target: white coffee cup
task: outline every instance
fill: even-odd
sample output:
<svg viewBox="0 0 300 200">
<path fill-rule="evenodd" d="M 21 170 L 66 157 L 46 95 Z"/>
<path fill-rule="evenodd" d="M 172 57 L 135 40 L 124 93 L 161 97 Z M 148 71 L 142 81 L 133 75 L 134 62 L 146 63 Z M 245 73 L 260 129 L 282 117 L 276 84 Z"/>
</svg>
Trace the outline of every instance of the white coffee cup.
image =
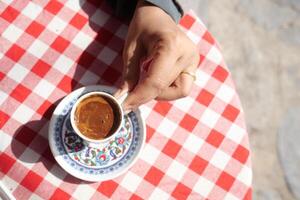
<svg viewBox="0 0 300 200">
<path fill-rule="evenodd" d="M 115 97 L 108 93 L 99 91 L 95 91 L 93 92 L 89 92 L 83 95 L 79 98 L 77 100 L 71 110 L 70 119 L 72 127 L 77 135 L 85 141 L 88 146 L 93 147 L 98 147 L 102 144 L 104 144 L 111 140 L 115 135 L 117 133 L 118 133 L 124 122 L 124 113 L 122 107 L 122 103 L 125 99 L 127 96 L 127 94 L 123 95 L 120 99 L 116 99 Z M 117 109 L 119 113 L 117 114 L 120 116 L 116 117 L 119 119 L 115 128 L 114 132 L 110 134 L 111 135 L 103 139 L 93 139 L 88 137 L 81 133 L 76 124 L 75 117 L 75 113 L 76 109 L 78 106 L 83 100 L 95 95 L 99 95 L 106 98 L 114 104 L 113 107 Z"/>
</svg>

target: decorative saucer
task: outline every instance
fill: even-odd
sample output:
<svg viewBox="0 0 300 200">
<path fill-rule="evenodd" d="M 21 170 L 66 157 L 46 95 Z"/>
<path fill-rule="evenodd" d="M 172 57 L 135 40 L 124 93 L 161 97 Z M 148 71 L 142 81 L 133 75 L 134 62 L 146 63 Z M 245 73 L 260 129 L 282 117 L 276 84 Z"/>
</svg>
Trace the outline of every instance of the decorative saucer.
<svg viewBox="0 0 300 200">
<path fill-rule="evenodd" d="M 72 175 L 80 179 L 88 181 L 102 181 L 115 178 L 128 170 L 136 161 L 140 153 L 145 142 L 145 125 L 139 110 L 130 113 L 125 116 L 123 125 L 118 133 L 110 140 L 98 147 L 89 147 L 74 131 L 70 123 L 70 112 L 77 99 L 84 94 L 93 91 L 103 91 L 112 94 L 115 90 L 114 88 L 106 86 L 96 85 L 83 87 L 74 91 L 68 95 L 58 104 L 52 116 L 49 127 L 49 134 L 48 136 L 51 150 L 56 160 L 62 168 Z"/>
</svg>

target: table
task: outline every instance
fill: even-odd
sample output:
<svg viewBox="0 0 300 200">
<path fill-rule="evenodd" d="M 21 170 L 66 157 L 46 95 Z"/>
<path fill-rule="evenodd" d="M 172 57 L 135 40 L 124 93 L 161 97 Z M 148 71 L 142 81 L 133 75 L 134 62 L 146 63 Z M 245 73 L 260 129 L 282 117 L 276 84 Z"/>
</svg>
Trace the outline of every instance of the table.
<svg viewBox="0 0 300 200">
<path fill-rule="evenodd" d="M 121 53 L 128 26 L 117 18 L 113 17 L 110 8 L 102 1 L 95 0 L 85 1 L 80 0 L 66 1 L 14 1 L 6 0 L 0 2 L 0 155 L 0 176 L 2 184 L 18 199 L 213 199 L 251 199 L 251 190 L 252 173 L 249 146 L 243 111 L 229 71 L 222 56 L 219 45 L 203 24 L 192 11 L 186 13 L 180 23 L 180 27 L 196 43 L 199 50 L 200 60 L 196 80 L 191 93 L 188 97 L 170 102 L 162 102 L 152 101 L 141 107 L 147 130 L 146 144 L 138 161 L 128 172 L 112 180 L 96 183 L 82 181 L 66 173 L 55 161 L 50 151 L 47 138 L 49 121 L 54 108 L 61 99 L 73 90 L 82 86 L 97 84 L 115 85 L 121 81 L 121 68 L 122 64 Z"/>
</svg>

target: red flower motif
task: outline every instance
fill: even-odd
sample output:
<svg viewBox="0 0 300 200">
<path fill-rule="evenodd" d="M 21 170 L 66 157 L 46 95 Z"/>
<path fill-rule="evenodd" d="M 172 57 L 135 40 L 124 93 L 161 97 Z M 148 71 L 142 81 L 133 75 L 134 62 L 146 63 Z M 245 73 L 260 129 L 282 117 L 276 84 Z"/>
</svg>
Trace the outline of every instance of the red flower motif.
<svg viewBox="0 0 300 200">
<path fill-rule="evenodd" d="M 104 154 L 102 154 L 99 159 L 103 161 L 106 160 L 106 155 Z"/>
<path fill-rule="evenodd" d="M 118 138 L 118 142 L 119 144 L 123 144 L 125 140 L 123 139 L 125 138 Z"/>
</svg>

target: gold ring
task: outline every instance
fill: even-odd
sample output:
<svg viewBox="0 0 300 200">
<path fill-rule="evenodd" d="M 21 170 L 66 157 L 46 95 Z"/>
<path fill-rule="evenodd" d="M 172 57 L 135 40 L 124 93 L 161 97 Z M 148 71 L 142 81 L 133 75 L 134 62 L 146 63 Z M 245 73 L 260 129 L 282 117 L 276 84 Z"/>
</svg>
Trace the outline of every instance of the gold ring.
<svg viewBox="0 0 300 200">
<path fill-rule="evenodd" d="M 196 76 L 195 73 L 192 73 L 187 71 L 183 71 L 183 72 L 180 73 L 182 74 L 186 74 L 191 76 L 192 77 L 193 77 L 194 82 L 196 80 Z"/>
</svg>

